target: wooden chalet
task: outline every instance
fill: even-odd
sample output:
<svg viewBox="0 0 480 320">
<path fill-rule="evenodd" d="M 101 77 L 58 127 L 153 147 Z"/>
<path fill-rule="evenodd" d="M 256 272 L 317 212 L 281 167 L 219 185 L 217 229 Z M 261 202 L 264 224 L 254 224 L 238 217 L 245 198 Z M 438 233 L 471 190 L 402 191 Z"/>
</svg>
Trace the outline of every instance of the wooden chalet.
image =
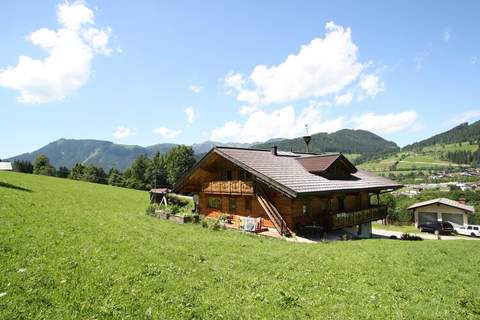
<svg viewBox="0 0 480 320">
<path fill-rule="evenodd" d="M 306 226 L 322 227 L 325 231 L 340 229 L 345 229 L 360 236 L 369 236 L 371 232 L 371 222 L 386 217 L 387 207 L 378 204 L 378 195 L 382 192 L 388 192 L 402 187 L 400 184 L 357 168 L 341 154 L 335 153 L 319 154 L 278 151 L 274 146 L 271 150 L 222 147 L 214 147 L 201 160 L 178 181 L 174 187 L 173 192 L 198 194 L 200 215 L 213 216 L 224 213 L 236 217 L 262 217 L 266 226 L 276 228 L 281 235 L 289 235 Z M 376 204 L 372 203 L 372 195 L 376 195 Z"/>
</svg>

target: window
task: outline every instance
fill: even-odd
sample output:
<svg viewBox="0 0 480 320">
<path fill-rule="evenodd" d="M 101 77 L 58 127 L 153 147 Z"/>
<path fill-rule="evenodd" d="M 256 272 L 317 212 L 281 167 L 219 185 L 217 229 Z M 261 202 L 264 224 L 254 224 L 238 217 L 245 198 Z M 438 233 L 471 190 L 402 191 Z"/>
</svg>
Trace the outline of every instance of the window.
<svg viewBox="0 0 480 320">
<path fill-rule="evenodd" d="M 207 202 L 207 207 L 211 209 L 221 209 L 221 198 L 212 197 L 208 197 Z"/>
<path fill-rule="evenodd" d="M 251 210 L 252 208 L 252 199 L 250 197 L 246 197 L 248 198 L 245 198 L 245 210 Z"/>
<path fill-rule="evenodd" d="M 236 198 L 229 198 L 229 212 L 236 212 L 236 207 L 237 209 L 236 202 Z"/>
<path fill-rule="evenodd" d="M 230 170 L 225 170 L 222 175 L 222 180 L 227 181 L 233 180 L 232 179 L 232 171 Z"/>
<path fill-rule="evenodd" d="M 479 229 L 479 227 L 473 227 L 473 230 L 478 231 Z"/>
<path fill-rule="evenodd" d="M 307 215 L 309 212 L 308 204 L 303 204 L 302 209 L 302 211 L 303 215 Z"/>
<path fill-rule="evenodd" d="M 467 229 L 468 230 L 472 230 L 472 226 L 468 226 Z"/>
</svg>

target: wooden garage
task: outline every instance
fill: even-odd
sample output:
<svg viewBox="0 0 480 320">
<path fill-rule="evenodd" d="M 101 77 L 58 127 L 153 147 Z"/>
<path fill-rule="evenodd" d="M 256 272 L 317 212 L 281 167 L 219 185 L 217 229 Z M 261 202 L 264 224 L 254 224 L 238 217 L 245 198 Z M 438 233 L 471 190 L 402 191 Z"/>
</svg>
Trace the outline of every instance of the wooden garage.
<svg viewBox="0 0 480 320">
<path fill-rule="evenodd" d="M 454 225 L 463 225 L 468 223 L 468 215 L 475 212 L 474 207 L 465 204 L 464 200 L 455 201 L 447 198 L 439 198 L 417 203 L 409 207 L 408 210 L 414 210 L 415 226 L 418 227 L 418 225 L 429 221 L 444 221 L 452 223 Z"/>
</svg>

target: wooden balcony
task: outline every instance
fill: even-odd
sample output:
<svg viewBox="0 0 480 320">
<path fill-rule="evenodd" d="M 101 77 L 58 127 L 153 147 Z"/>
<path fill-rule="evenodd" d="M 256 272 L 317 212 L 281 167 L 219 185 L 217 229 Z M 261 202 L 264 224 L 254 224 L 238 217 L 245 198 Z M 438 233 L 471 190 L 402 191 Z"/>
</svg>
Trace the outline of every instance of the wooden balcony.
<svg viewBox="0 0 480 320">
<path fill-rule="evenodd" d="M 369 208 L 356 211 L 349 212 L 337 213 L 331 216 L 331 229 L 337 229 L 356 225 L 385 218 L 387 214 L 387 206 L 374 206 Z"/>
<path fill-rule="evenodd" d="M 215 194 L 243 195 L 253 195 L 254 193 L 253 182 L 247 182 L 239 180 L 232 180 L 230 181 L 215 181 L 207 182 L 202 184 L 202 192 L 206 193 Z"/>
</svg>

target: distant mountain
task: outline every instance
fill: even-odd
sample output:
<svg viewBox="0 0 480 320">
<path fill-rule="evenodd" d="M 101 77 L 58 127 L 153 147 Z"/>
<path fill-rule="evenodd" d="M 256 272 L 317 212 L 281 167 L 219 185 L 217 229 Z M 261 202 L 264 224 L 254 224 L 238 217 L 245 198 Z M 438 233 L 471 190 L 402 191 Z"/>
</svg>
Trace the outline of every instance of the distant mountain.
<svg viewBox="0 0 480 320">
<path fill-rule="evenodd" d="M 247 148 L 251 146 L 256 143 L 233 143 L 235 142 L 224 143 L 212 141 L 206 141 L 204 142 L 192 145 L 195 154 L 203 154 L 207 152 L 215 146 L 219 146 L 238 147 L 242 147 Z"/>
<path fill-rule="evenodd" d="M 115 144 L 108 141 L 81 139 L 83 140 L 67 139 L 60 139 L 30 153 L 26 153 L 10 158 L 11 161 L 16 160 L 25 160 L 33 162 L 39 155 L 46 155 L 54 167 L 65 166 L 69 168 L 73 166 L 77 163 L 90 164 L 101 167 L 108 171 L 111 168 L 116 168 L 123 171 L 130 165 L 135 158 L 142 154 L 152 155 L 159 151 L 163 154 L 176 144 L 159 144 L 145 148 L 137 145 L 127 145 Z"/>
<path fill-rule="evenodd" d="M 446 144 L 459 143 L 469 141 L 480 141 L 480 120 L 469 125 L 468 123 L 463 123 L 449 130 L 439 134 L 433 136 L 427 139 L 420 141 L 404 147 L 403 150 L 408 151 L 425 147 L 437 144 Z"/>
<path fill-rule="evenodd" d="M 164 153 L 178 145 L 169 143 L 158 144 L 146 147 L 135 145 L 127 145 L 117 144 L 107 141 L 83 139 L 78 140 L 72 139 L 59 139 L 37 150 L 10 158 L 9 160 L 25 160 L 33 162 L 40 155 L 46 155 L 55 167 L 65 166 L 70 168 L 77 163 L 90 164 L 101 167 L 105 170 L 116 168 L 122 171 L 128 168 L 135 158 L 140 155 L 145 154 L 151 157 L 157 152 Z M 357 130 L 341 130 L 332 134 L 320 133 L 312 135 L 311 151 L 319 152 L 326 151 L 335 151 L 347 153 L 358 153 L 363 154 L 381 153 L 398 150 L 398 145 L 367 131 Z M 212 141 L 207 141 L 192 145 L 197 160 L 216 145 L 235 147 L 243 147 L 270 148 L 273 143 L 281 149 L 286 150 L 305 151 L 305 145 L 302 138 L 291 139 L 275 138 L 263 143 L 224 143 Z"/>
<path fill-rule="evenodd" d="M 321 133 L 313 134 L 309 147 L 310 152 L 335 152 L 365 154 L 377 154 L 397 151 L 399 148 L 396 143 L 384 139 L 379 136 L 368 131 L 362 130 L 343 129 L 333 133 Z M 270 148 L 274 143 L 280 150 L 291 151 L 306 151 L 306 146 L 302 137 L 291 139 L 275 139 L 264 143 L 253 145 L 256 148 Z"/>
</svg>

